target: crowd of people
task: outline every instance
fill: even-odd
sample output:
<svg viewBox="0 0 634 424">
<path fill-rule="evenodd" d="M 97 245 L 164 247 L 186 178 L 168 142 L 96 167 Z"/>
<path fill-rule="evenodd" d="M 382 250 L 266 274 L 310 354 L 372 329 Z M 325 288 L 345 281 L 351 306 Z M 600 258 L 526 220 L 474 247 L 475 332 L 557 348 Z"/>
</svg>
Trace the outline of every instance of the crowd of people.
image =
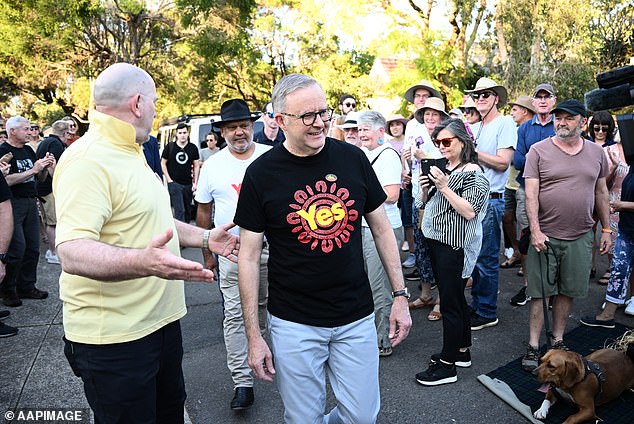
<svg viewBox="0 0 634 424">
<path fill-rule="evenodd" d="M 292 74 L 279 79 L 262 114 L 252 112 L 241 98 L 225 101 L 202 150 L 190 142 L 187 124 L 181 124 L 160 153 L 157 140 L 149 135 L 155 114 L 156 90 L 153 79 L 141 68 L 119 63 L 104 70 L 94 83 L 95 105 L 87 132 L 75 144 L 77 124 L 72 118 L 54 122 L 43 140 L 38 125 L 18 115 L 5 121 L 6 139 L 0 146 L 0 219 L 4 223 L 0 232 L 0 293 L 6 306 L 19 307 L 23 298 L 44 299 L 48 293 L 35 287 L 40 238 L 48 241 L 47 262 L 61 265 L 60 294 L 64 310 L 65 354 L 75 374 L 83 379 L 86 397 L 97 419 L 107 422 L 182 422 L 185 397 L 179 320 L 186 313 L 183 280 L 218 281 L 223 299 L 223 333 L 235 393 L 228 406 L 235 410 L 248 408 L 255 402 L 254 377 L 276 382 L 284 405 L 284 422 L 374 422 L 380 409 L 379 359 L 393 355 L 412 327 L 411 313 L 429 308 L 428 320 L 442 322 L 442 344 L 414 379 L 427 387 L 458 381 L 457 368 L 471 366 L 472 332 L 498 326 L 499 269 L 517 267 L 524 283 L 509 301 L 513 306 L 529 305 L 528 342 L 521 368 L 531 372 L 538 364 L 546 301 L 552 309 L 552 329 L 546 324 L 546 346 L 566 350 L 563 338 L 573 300 L 587 295 L 590 276 L 596 272 L 594 254 L 609 254 L 610 268 L 598 281 L 608 287 L 603 311 L 580 320 L 583 325 L 613 328 L 615 309 L 625 304 L 627 314 L 634 315 L 630 280 L 634 250 L 634 182 L 611 114 L 603 111 L 590 116 L 583 104 L 571 98 L 558 103 L 554 86 L 544 82 L 510 102 L 506 87 L 489 78 L 480 78 L 458 107 L 447 111 L 444 94 L 426 79 L 408 88 L 402 96 L 414 106 L 410 117 L 363 109 L 352 94 L 341 95 L 336 113 L 328 106 L 322 86 L 308 75 Z M 181 258 L 180 247 L 202 247 L 204 265 Z M 326 373 L 338 404 L 326 412 Z M 419 294 L 411 299 L 405 280 L 418 282 Z M 0 336 L 16 335 L 17 329 L 0 322 Z"/>
</svg>

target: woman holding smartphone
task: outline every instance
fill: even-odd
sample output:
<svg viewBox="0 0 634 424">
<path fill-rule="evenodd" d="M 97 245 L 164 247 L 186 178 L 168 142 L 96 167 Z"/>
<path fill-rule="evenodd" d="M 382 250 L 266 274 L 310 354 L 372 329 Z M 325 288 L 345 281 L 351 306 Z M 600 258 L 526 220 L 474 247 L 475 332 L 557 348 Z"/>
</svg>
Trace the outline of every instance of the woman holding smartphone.
<svg viewBox="0 0 634 424">
<path fill-rule="evenodd" d="M 441 353 L 432 355 L 428 369 L 416 375 L 416 379 L 420 384 L 429 386 L 457 382 L 456 366 L 467 367 L 471 365 L 469 348 L 471 344 L 470 313 L 464 294 L 465 285 L 475 266 L 482 242 L 482 220 L 486 212 L 489 194 L 489 184 L 478 163 L 477 155 L 471 135 L 467 131 L 463 122 L 458 119 L 448 119 L 436 126 L 432 134 L 432 141 L 447 160 L 446 168 L 448 175 L 436 166 L 432 166 L 428 175 L 421 175 L 419 179 L 421 201 L 425 203 L 425 211 L 421 229 L 429 245 L 433 271 L 442 301 L 440 306 L 443 319 L 443 344 Z"/>
</svg>

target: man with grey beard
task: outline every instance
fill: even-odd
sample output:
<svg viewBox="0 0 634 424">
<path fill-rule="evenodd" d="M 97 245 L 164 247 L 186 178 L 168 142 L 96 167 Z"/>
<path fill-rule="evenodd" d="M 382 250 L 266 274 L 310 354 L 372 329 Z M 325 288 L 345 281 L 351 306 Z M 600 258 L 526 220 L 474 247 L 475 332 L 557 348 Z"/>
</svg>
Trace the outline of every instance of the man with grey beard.
<svg viewBox="0 0 634 424">
<path fill-rule="evenodd" d="M 563 336 L 573 299 L 587 296 L 593 237 L 593 211 L 596 209 L 603 228 L 600 241 L 600 254 L 608 253 L 611 243 L 608 215 L 608 192 L 605 179 L 609 172 L 607 159 L 601 147 L 581 137 L 582 128 L 586 122 L 586 110 L 583 104 L 576 100 L 564 100 L 553 110 L 555 135 L 533 145 L 528 153 L 524 172 L 526 195 L 526 206 L 531 234 L 531 246 L 528 253 L 528 278 L 527 295 L 531 297 L 529 322 L 530 336 L 527 352 L 522 361 L 523 370 L 530 371 L 538 366 L 539 353 L 539 340 L 544 321 L 542 298 L 556 295 L 553 311 L 552 339 L 547 341 L 555 348 L 565 348 Z"/>
</svg>

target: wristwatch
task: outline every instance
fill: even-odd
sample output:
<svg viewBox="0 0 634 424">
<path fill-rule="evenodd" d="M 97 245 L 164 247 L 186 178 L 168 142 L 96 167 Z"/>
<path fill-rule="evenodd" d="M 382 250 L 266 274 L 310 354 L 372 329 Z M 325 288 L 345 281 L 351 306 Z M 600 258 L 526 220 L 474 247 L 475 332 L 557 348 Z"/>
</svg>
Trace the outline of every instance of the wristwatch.
<svg viewBox="0 0 634 424">
<path fill-rule="evenodd" d="M 0 253 L 0 262 L 4 264 L 6 264 L 8 260 L 8 253 Z"/>
<path fill-rule="evenodd" d="M 404 289 L 392 292 L 392 297 L 394 298 L 400 296 L 402 296 L 409 300 L 410 298 L 410 293 L 408 289 L 406 288 L 404 288 Z"/>
</svg>

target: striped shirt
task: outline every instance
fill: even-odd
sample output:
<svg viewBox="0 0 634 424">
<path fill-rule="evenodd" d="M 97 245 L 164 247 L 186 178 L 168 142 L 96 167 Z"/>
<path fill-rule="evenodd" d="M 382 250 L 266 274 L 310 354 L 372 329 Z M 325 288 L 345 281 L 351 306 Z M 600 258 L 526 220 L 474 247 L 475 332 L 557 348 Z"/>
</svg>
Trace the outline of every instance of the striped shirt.
<svg viewBox="0 0 634 424">
<path fill-rule="evenodd" d="M 489 182 L 481 171 L 469 171 L 467 172 L 452 172 L 449 176 L 447 187 L 470 203 L 476 215 L 474 219 L 468 220 L 458 213 L 441 193 L 434 190 L 430 193 L 431 197 L 426 202 L 424 215 L 421 228 L 425 237 L 436 240 L 450 246 L 454 249 L 464 249 L 463 278 L 468 278 L 472 272 L 478 257 L 482 241 L 482 222 L 487 210 L 489 195 Z"/>
</svg>

